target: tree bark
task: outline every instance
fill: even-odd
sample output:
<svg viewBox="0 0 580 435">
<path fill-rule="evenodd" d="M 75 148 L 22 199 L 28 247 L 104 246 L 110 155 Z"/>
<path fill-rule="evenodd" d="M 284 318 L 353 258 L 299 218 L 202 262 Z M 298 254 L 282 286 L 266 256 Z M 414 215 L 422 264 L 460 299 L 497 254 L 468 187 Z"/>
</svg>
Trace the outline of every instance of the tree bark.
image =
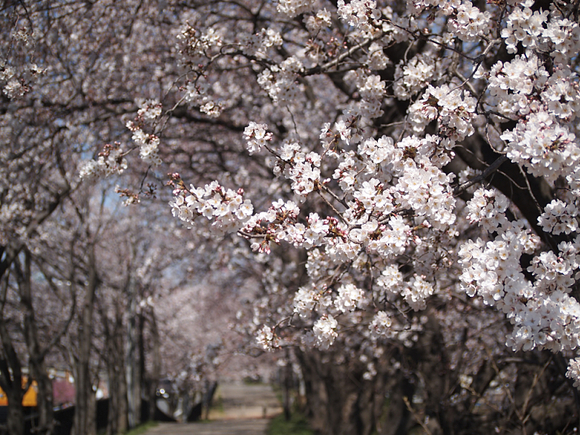
<svg viewBox="0 0 580 435">
<path fill-rule="evenodd" d="M 12 339 L 8 331 L 7 320 L 4 315 L 5 304 L 8 290 L 7 278 L 4 278 L 0 290 L 0 339 L 2 346 L 0 349 L 0 386 L 6 394 L 8 403 L 8 411 L 6 427 L 9 435 L 22 435 L 24 432 L 24 413 L 22 402 L 24 392 L 22 386 L 22 375 L 21 364 L 13 344 Z"/>
<path fill-rule="evenodd" d="M 374 390 L 373 381 L 364 380 L 363 375 L 367 368 L 355 361 L 345 360 L 341 363 L 337 363 L 336 358 L 340 351 L 324 352 L 313 350 L 306 352 L 296 350 L 297 358 L 301 366 L 304 379 L 308 412 L 313 428 L 323 435 L 370 435 L 376 428 L 377 417 L 372 410 L 382 408 L 384 397 L 383 391 L 373 395 Z"/>
<path fill-rule="evenodd" d="M 94 243 L 90 243 L 87 250 L 88 282 L 83 308 L 80 315 L 79 336 L 79 342 L 78 353 L 75 365 L 75 377 L 76 401 L 73 428 L 73 435 L 96 435 L 96 397 L 93 390 L 90 367 L 90 359 L 92 344 L 92 328 L 95 298 L 98 285 L 98 280 L 96 267 L 95 248 Z"/>
<path fill-rule="evenodd" d="M 160 377 L 161 366 L 160 349 L 160 339 L 154 310 L 151 308 L 150 323 L 152 346 L 151 355 L 152 353 L 152 367 L 150 372 L 148 385 L 149 407 L 149 420 L 154 420 L 156 405 L 156 397 L 157 389 Z"/>
<path fill-rule="evenodd" d="M 291 412 L 290 393 L 292 382 L 292 365 L 290 359 L 290 352 L 289 348 L 286 348 L 286 365 L 284 368 L 284 399 L 283 404 L 285 420 L 288 421 L 291 419 Z"/>
<path fill-rule="evenodd" d="M 0 385 L 7 396 L 8 406 L 8 412 L 6 425 L 8 434 L 13 435 L 22 435 L 24 432 L 24 410 L 22 404 L 23 395 L 21 369 L 20 364 L 10 342 L 5 340 L 5 336 L 6 328 L 2 321 L 0 321 L 0 334 L 2 337 L 3 350 L 2 351 L 3 355 L 0 359 Z M 9 375 L 11 370 L 12 376 Z"/>
<path fill-rule="evenodd" d="M 138 424 L 140 424 L 143 420 L 143 396 L 148 391 L 146 383 L 145 360 L 145 351 L 144 328 L 145 318 L 141 308 L 137 317 L 137 341 L 138 355 L 136 379 L 138 380 L 138 397 L 137 402 Z"/>
<path fill-rule="evenodd" d="M 140 423 L 141 395 L 140 389 L 141 383 L 141 377 L 139 373 L 139 355 L 137 307 L 135 283 L 133 277 L 130 277 L 128 288 L 129 308 L 129 316 L 127 334 L 126 367 L 128 415 L 128 426 L 130 430 Z"/>
<path fill-rule="evenodd" d="M 120 304 L 115 304 L 114 320 L 109 319 L 104 310 L 101 310 L 101 316 L 105 337 L 106 349 L 105 362 L 107 367 L 109 390 L 109 406 L 107 428 L 106 435 L 114 435 L 127 432 L 127 390 L 125 374 L 124 355 L 124 347 L 123 316 Z"/>
<path fill-rule="evenodd" d="M 31 380 L 35 380 L 37 384 L 37 411 L 38 417 L 36 426 L 33 429 L 35 433 L 43 435 L 49 435 L 53 432 L 55 423 L 53 416 L 53 395 L 52 382 L 48 375 L 45 360 L 45 349 L 41 348 L 32 297 L 31 272 L 31 261 L 30 254 L 26 249 L 24 252 L 24 263 L 23 268 L 18 259 L 16 259 L 14 264 L 19 290 L 21 307 L 24 314 L 24 334 L 29 356 L 29 369 Z"/>
</svg>

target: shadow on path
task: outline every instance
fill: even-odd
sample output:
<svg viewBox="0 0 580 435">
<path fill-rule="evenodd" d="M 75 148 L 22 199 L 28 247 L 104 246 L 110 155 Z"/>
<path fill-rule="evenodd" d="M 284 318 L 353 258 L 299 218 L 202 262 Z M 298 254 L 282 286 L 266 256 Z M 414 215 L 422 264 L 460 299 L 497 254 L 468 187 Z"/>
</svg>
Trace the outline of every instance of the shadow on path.
<svg viewBox="0 0 580 435">
<path fill-rule="evenodd" d="M 161 423 L 156 427 L 145 433 L 145 435 L 260 435 L 265 434 L 269 419 L 246 419 L 244 420 L 236 419 L 234 420 L 229 420 L 182 424 L 178 423 Z"/>
<path fill-rule="evenodd" d="M 210 421 L 195 423 L 180 424 L 176 423 L 161 423 L 156 427 L 148 431 L 143 435 L 264 435 L 270 418 L 282 412 L 280 405 L 270 385 L 248 385 L 240 383 L 219 385 L 215 400 L 220 406 L 210 412 Z"/>
</svg>

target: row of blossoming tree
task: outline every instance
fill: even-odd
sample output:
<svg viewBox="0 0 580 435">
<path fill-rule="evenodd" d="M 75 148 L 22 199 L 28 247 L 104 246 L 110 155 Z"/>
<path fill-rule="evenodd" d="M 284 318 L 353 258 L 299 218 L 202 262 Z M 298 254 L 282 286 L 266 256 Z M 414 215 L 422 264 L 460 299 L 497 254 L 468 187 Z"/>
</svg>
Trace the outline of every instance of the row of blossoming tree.
<svg viewBox="0 0 580 435">
<path fill-rule="evenodd" d="M 579 416 L 576 403 L 580 374 L 577 352 L 580 306 L 577 300 L 579 160 L 576 113 L 580 99 L 578 76 L 578 3 L 573 1 L 447 1 L 411 0 L 400 2 L 364 0 L 340 1 L 280 0 L 276 2 L 193 2 L 194 10 L 182 14 L 172 65 L 180 65 L 181 77 L 160 98 L 144 101 L 137 116 L 127 122 L 133 143 L 113 145 L 80 171 L 83 177 L 121 171 L 133 148 L 150 167 L 167 164 L 174 195 L 171 205 L 174 216 L 193 228 L 208 228 L 219 237 L 235 234 L 247 240 L 264 272 L 264 296 L 254 301 L 252 320 L 259 342 L 266 350 L 292 346 L 302 367 L 313 424 L 325 433 L 405 433 L 413 424 L 430 433 L 510 433 L 514 431 L 571 431 Z M 140 191 L 124 191 L 129 201 L 139 200 Z"/>
<path fill-rule="evenodd" d="M 78 166 L 105 142 L 131 138 L 121 114 L 137 115 L 142 94 L 164 88 L 178 78 L 178 66 L 163 68 L 159 61 L 172 50 L 175 42 L 160 37 L 176 25 L 178 19 L 152 2 L 21 2 L 3 4 L 0 19 L 0 187 L 0 386 L 8 398 L 7 420 L 0 426 L 0 432 L 21 435 L 25 429 L 26 411 L 21 404 L 23 396 L 33 379 L 38 384 L 37 405 L 32 423 L 35 432 L 47 435 L 63 429 L 56 426 L 51 376 L 56 370 L 69 372 L 75 385 L 73 434 L 96 434 L 96 388 L 105 386 L 109 393 L 110 409 L 107 428 L 109 434 L 124 433 L 139 422 L 142 397 L 154 406 L 159 378 L 168 377 L 180 394 L 205 389 L 207 375 L 221 363 L 214 347 L 228 347 L 228 325 L 220 321 L 221 314 L 238 308 L 223 295 L 230 286 L 243 287 L 248 272 L 234 274 L 224 266 L 221 250 L 194 251 L 192 243 L 181 244 L 187 230 L 172 221 L 165 200 L 140 211 L 122 207 L 114 191 L 115 179 L 82 183 Z M 143 165 L 135 170 L 134 184 L 144 183 L 145 172 L 152 177 L 144 186 L 153 197 L 156 180 L 164 177 Z M 101 154 L 113 157 L 114 145 Z M 192 279 L 203 270 L 216 272 Z"/>
<path fill-rule="evenodd" d="M 579 166 L 576 111 L 579 107 L 578 56 L 580 41 L 577 1 L 461 1 L 409 0 L 405 2 L 361 0 L 200 1 L 155 3 L 126 1 L 121 8 L 106 2 L 12 6 L 11 12 L 17 17 L 12 40 L 5 43 L 2 83 L 7 106 L 3 121 L 21 147 L 32 130 L 14 127 L 25 121 L 34 125 L 39 158 L 18 163 L 21 171 L 7 170 L 2 219 L 26 224 L 3 243 L 2 265 L 18 267 L 24 239 L 76 185 L 63 179 L 99 184 L 98 177 L 137 174 L 140 178 L 123 178 L 117 190 L 128 204 L 142 202 L 167 175 L 174 194 L 170 205 L 175 217 L 193 230 L 180 245 L 195 241 L 197 249 L 232 243 L 214 262 L 240 270 L 240 278 L 260 277 L 260 294 L 241 307 L 237 316 L 242 331 L 255 334 L 263 349 L 292 348 L 303 377 L 309 413 L 317 430 L 334 434 L 404 434 L 417 425 L 426 433 L 571 433 L 579 418 L 580 361 L 576 358 L 580 320 L 577 285 Z M 107 142 L 72 175 L 76 161 L 100 142 Z M 54 170 L 53 178 L 36 182 L 30 171 Z M 28 56 L 14 47 L 30 42 Z"/>
</svg>

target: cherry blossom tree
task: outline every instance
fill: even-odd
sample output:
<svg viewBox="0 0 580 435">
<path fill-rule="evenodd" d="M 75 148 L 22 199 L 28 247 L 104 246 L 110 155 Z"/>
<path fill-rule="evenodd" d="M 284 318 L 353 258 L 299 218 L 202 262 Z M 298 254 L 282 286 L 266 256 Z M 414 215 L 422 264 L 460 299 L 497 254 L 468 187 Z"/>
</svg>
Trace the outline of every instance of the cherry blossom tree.
<svg viewBox="0 0 580 435">
<path fill-rule="evenodd" d="M 131 2 L 20 3 L 9 6 L 3 24 L 11 38 L 2 42 L 3 135 L 1 264 L 3 275 L 24 251 L 28 238 L 80 184 L 100 183 L 98 176 L 113 177 L 126 204 L 142 202 L 167 172 L 173 195 L 170 206 L 175 218 L 194 230 L 180 242 L 200 246 L 210 233 L 220 245 L 233 243 L 224 257 L 260 277 L 258 294 L 237 316 L 265 351 L 292 346 L 303 373 L 313 417 L 318 428 L 336 433 L 403 433 L 416 423 L 428 432 L 457 433 L 570 430 L 579 414 L 575 402 L 580 384 L 578 274 L 578 149 L 577 138 L 579 28 L 577 1 L 357 0 L 201 1 L 185 2 Z M 390 410 L 398 424 L 382 425 L 385 391 L 392 395 Z M 548 401 L 563 405 L 551 415 Z"/>
<path fill-rule="evenodd" d="M 336 343 L 408 340 L 409 331 L 419 339 L 446 319 L 428 320 L 438 314 L 450 317 L 471 304 L 494 320 L 499 312 L 507 322 L 506 343 L 514 351 L 548 350 L 554 354 L 545 371 L 580 384 L 577 358 L 579 305 L 576 297 L 577 251 L 577 164 L 578 52 L 580 35 L 576 2 L 521 2 L 419 1 L 395 2 L 364 0 L 328 2 L 283 0 L 276 2 L 198 2 L 177 36 L 183 73 L 181 99 L 146 103 L 128 125 L 146 163 L 161 164 L 147 155 L 152 143 L 172 168 L 185 167 L 170 176 L 175 195 L 171 205 L 174 215 L 191 227 L 208 220 L 215 234 L 235 233 L 248 240 L 255 252 L 288 258 L 289 246 L 302 252 L 307 271 L 288 284 L 293 306 L 271 304 L 270 321 L 259 330 L 258 341 L 268 349 L 299 343 L 304 348 L 330 349 Z M 191 160 L 183 160 L 179 149 L 167 154 L 179 133 L 200 128 L 189 121 L 204 119 L 212 134 L 189 145 Z M 239 148 L 244 140 L 249 157 L 236 157 L 237 169 L 224 155 Z M 415 420 L 424 425 L 439 412 L 426 405 L 424 418 L 414 414 Z M 97 160 L 86 164 L 83 176 L 102 171 Z M 288 335 L 286 324 L 298 325 L 301 333 Z M 210 174 L 223 172 L 217 181 L 203 182 Z M 498 368 L 489 383 L 509 371 Z M 192 168 L 204 167 L 204 174 L 189 174 Z M 435 423 L 446 430 L 444 418 Z"/>
<path fill-rule="evenodd" d="M 34 281 L 31 287 L 29 270 L 36 274 L 42 273 L 51 287 L 64 294 L 68 291 L 66 283 L 79 290 L 79 299 L 65 298 L 61 304 L 67 308 L 85 305 L 76 314 L 86 313 L 85 323 L 90 325 L 94 299 L 84 299 L 84 282 L 92 282 L 93 295 L 98 283 L 89 279 L 99 260 L 85 261 L 93 246 L 85 233 L 75 233 L 80 220 L 72 218 L 81 198 L 88 190 L 79 190 L 78 164 L 81 156 L 91 156 L 98 143 L 113 141 L 127 129 L 117 115 L 137 106 L 123 83 L 143 83 L 142 91 L 150 86 L 148 81 L 154 74 L 151 68 L 136 69 L 134 59 L 149 63 L 137 53 L 145 51 L 143 32 L 148 32 L 143 22 L 154 13 L 162 14 L 158 7 L 136 2 L 120 6 L 105 2 L 97 4 L 78 2 L 54 4 L 50 2 L 16 2 L 3 5 L 0 25 L 4 36 L 0 45 L 0 124 L 2 131 L 2 150 L 0 154 L 0 276 L 2 282 L 2 351 L 0 355 L 2 387 L 10 396 L 8 426 L 10 433 L 19 434 L 23 429 L 21 372 L 23 367 L 29 367 L 39 383 L 46 374 L 44 368 L 35 369 L 34 363 L 43 364 L 47 349 L 37 346 L 34 334 L 48 319 L 37 300 L 47 286 Z M 83 373 L 88 375 L 89 360 L 92 356 L 90 328 L 85 324 Z M 50 415 L 41 418 L 37 430 L 51 432 L 52 424 L 51 392 L 41 394 L 49 402 L 45 407 Z M 22 325 L 22 318 L 28 321 L 26 346 L 20 346 L 19 328 L 14 329 L 13 320 Z M 21 304 L 10 302 L 14 289 L 22 290 Z M 52 339 L 63 335 L 52 328 L 45 344 L 53 344 Z M 119 170 L 123 165 L 122 155 L 116 160 L 105 153 Z M 76 390 L 92 392 L 92 382 L 87 382 Z M 64 230 L 59 224 L 68 220 L 74 226 Z M 69 319 L 70 310 L 65 310 L 63 319 Z M 89 408 L 80 401 L 77 409 Z M 88 250 L 79 252 L 79 243 Z M 49 315 L 56 316 L 61 310 L 55 310 Z M 72 202 L 68 199 L 74 194 L 78 195 Z M 45 306 L 51 306 L 47 295 Z M 88 281 L 75 281 L 81 276 Z M 80 326 L 76 318 L 73 327 Z"/>
</svg>

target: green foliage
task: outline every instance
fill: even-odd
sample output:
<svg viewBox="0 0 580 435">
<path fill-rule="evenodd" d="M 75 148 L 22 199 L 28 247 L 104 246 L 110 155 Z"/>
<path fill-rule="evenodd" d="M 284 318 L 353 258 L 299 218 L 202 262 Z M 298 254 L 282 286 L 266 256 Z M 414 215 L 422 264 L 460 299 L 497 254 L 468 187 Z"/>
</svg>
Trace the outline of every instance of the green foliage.
<svg viewBox="0 0 580 435">
<path fill-rule="evenodd" d="M 243 378 L 243 380 L 244 384 L 249 385 L 262 385 L 264 384 L 263 380 L 259 377 L 255 377 L 247 376 Z"/>
<path fill-rule="evenodd" d="M 314 431 L 309 428 L 308 422 L 304 415 L 293 411 L 290 421 L 287 421 L 282 413 L 271 420 L 267 433 L 269 435 L 314 435 Z"/>
<path fill-rule="evenodd" d="M 222 395 L 221 397 L 221 393 L 218 389 L 218 394 L 215 395 L 218 396 L 213 398 L 211 405 L 211 410 L 216 412 L 223 413 L 224 413 L 224 403 Z"/>
<path fill-rule="evenodd" d="M 150 429 L 155 427 L 159 424 L 158 423 L 154 421 L 149 421 L 145 423 L 144 423 L 125 433 L 125 435 L 139 435 L 143 434 Z"/>
</svg>

